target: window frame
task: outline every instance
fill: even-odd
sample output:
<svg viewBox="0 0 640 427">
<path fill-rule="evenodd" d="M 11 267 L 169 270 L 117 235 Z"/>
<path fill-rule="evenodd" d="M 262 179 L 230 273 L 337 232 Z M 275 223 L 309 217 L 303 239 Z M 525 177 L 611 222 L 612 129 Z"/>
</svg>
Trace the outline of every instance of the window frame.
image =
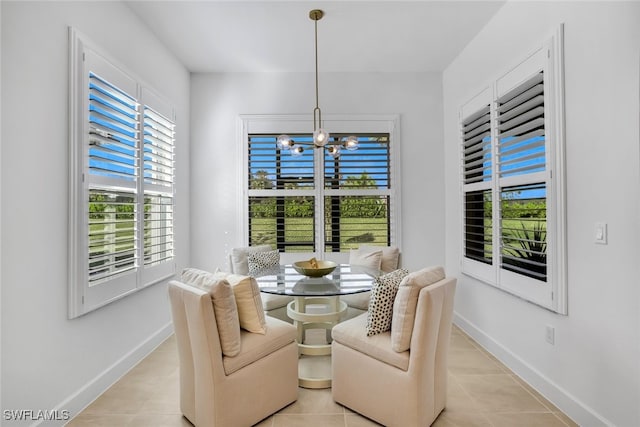
<svg viewBox="0 0 640 427">
<path fill-rule="evenodd" d="M 326 115 L 323 120 L 325 128 L 329 129 L 332 134 L 353 134 L 355 129 L 357 134 L 389 134 L 390 147 L 391 188 L 384 190 L 393 200 L 389 215 L 391 216 L 389 229 L 391 245 L 400 247 L 401 231 L 399 209 L 401 201 L 399 123 L 399 117 L 395 115 Z M 249 245 L 249 197 L 258 190 L 249 191 L 249 155 L 248 151 L 249 135 L 262 134 L 267 135 L 290 134 L 310 134 L 313 127 L 312 117 L 304 115 L 240 115 L 239 120 L 239 132 L 241 140 L 239 157 L 242 161 L 242 178 L 240 183 L 242 190 L 241 212 L 243 220 L 241 233 L 243 245 Z M 286 194 L 282 194 L 282 190 L 259 190 L 262 196 L 313 196 L 316 203 L 314 209 L 314 252 L 281 252 L 282 262 L 291 262 L 306 256 L 343 262 L 348 261 L 348 252 L 325 252 L 324 217 L 324 197 L 337 194 L 346 195 L 349 190 L 337 190 L 325 189 L 323 183 L 316 182 L 313 189 L 303 190 L 286 190 Z M 324 174 L 323 156 L 314 156 L 314 177 Z M 380 190 L 368 190 L 354 190 L 358 195 L 374 192 L 379 195 Z"/>
<path fill-rule="evenodd" d="M 141 80 L 121 66 L 85 36 L 73 28 L 69 27 L 69 194 L 69 235 L 68 250 L 69 256 L 68 315 L 70 319 L 83 315 L 132 293 L 173 276 L 176 270 L 174 229 L 175 225 L 175 115 L 173 106 Z M 127 184 L 122 180 L 90 173 L 90 147 L 96 145 L 89 142 L 89 109 L 88 84 L 91 73 L 97 73 L 99 80 L 111 84 L 136 100 L 135 138 L 132 148 L 136 153 L 133 167 L 135 171 Z M 134 197 L 134 246 L 133 269 L 90 283 L 89 262 L 89 216 L 90 192 L 113 192 L 121 189 Z M 170 181 L 157 185 L 157 164 L 149 164 L 150 156 L 144 154 L 154 150 L 146 136 L 145 127 L 152 123 L 146 118 L 147 108 L 170 124 L 168 157 L 164 159 Z M 166 257 L 159 262 L 148 263 L 148 236 L 144 232 L 150 220 L 147 203 L 148 196 L 161 195 L 171 201 L 162 207 L 161 238 Z"/>
<path fill-rule="evenodd" d="M 484 88 L 460 108 L 460 169 L 461 217 L 460 261 L 462 273 L 535 304 L 560 314 L 567 314 L 566 231 L 566 194 L 564 150 L 564 77 L 563 26 L 560 26 L 551 38 L 542 43 L 527 56 Z M 498 117 L 497 110 L 499 99 L 527 81 L 541 70 L 544 74 L 545 171 L 500 178 L 499 171 Z M 547 279 L 543 282 L 501 267 L 501 190 L 513 185 L 530 184 L 541 181 L 546 187 L 546 257 Z M 491 180 L 465 184 L 465 163 L 463 123 L 487 106 L 491 109 L 491 161 L 492 173 Z M 465 254 L 466 240 L 465 200 L 466 195 L 474 191 L 491 191 L 491 227 L 492 263 L 472 259 Z"/>
</svg>

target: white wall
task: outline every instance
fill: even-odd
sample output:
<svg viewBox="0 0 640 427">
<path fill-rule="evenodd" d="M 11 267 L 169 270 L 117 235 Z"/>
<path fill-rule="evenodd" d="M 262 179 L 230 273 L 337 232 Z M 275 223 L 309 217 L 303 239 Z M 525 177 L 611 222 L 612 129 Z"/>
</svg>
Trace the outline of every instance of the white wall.
<svg viewBox="0 0 640 427">
<path fill-rule="evenodd" d="M 446 194 L 446 257 L 448 271 L 459 271 L 461 230 L 460 217 L 460 184 L 458 176 L 459 107 L 493 78 L 498 76 L 554 31 L 561 22 L 565 22 L 566 96 L 566 149 L 569 303 L 568 317 L 554 314 L 461 275 L 456 300 L 456 321 L 505 362 L 583 426 L 607 424 L 625 426 L 640 426 L 640 347 L 639 317 L 640 307 L 640 262 L 639 160 L 640 2 L 511 2 L 506 4 L 448 68 L 443 76 Z M 594 245 L 594 225 L 598 220 L 609 224 L 609 245 Z M 545 343 L 545 325 L 555 326 L 555 346 Z"/>
<path fill-rule="evenodd" d="M 68 171 L 70 167 L 68 149 L 68 26 L 72 26 L 98 44 L 116 60 L 165 95 L 177 108 L 176 166 L 177 170 L 176 222 L 178 268 L 183 267 L 189 258 L 188 204 L 189 110 L 189 73 L 147 30 L 140 28 L 140 22 L 125 5 L 113 2 L 2 2 L 2 165 L 2 258 L 1 262 L 2 300 L 2 409 L 69 410 L 74 414 L 172 332 L 170 312 L 165 284 L 158 284 L 77 319 L 67 320 L 67 261 Z"/>
<path fill-rule="evenodd" d="M 242 163 L 237 119 L 240 114 L 308 114 L 310 120 L 314 104 L 314 75 L 310 73 L 238 73 L 234 74 L 192 74 L 191 104 L 192 118 L 191 177 L 192 205 L 191 215 L 192 247 L 192 262 L 196 267 L 208 269 L 225 268 L 227 251 L 236 246 L 245 246 L 240 234 L 242 222 L 240 211 L 243 190 L 240 186 Z M 442 102 L 440 74 L 350 73 L 324 73 L 320 72 L 320 105 L 324 117 L 330 114 L 400 114 L 402 166 L 402 265 L 412 268 L 444 263 L 443 203 L 444 199 L 442 155 Z"/>
</svg>

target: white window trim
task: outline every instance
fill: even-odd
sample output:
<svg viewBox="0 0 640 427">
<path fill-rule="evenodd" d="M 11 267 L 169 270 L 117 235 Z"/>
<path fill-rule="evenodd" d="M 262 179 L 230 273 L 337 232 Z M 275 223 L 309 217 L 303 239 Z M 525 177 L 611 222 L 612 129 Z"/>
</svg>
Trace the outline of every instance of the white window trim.
<svg viewBox="0 0 640 427">
<path fill-rule="evenodd" d="M 499 245 L 495 243 L 499 236 L 499 202 L 493 200 L 493 263 L 490 265 L 464 257 L 464 207 L 465 185 L 463 180 L 460 181 L 460 195 L 461 205 L 459 221 L 462 233 L 459 243 L 462 273 L 549 310 L 561 314 L 567 314 L 567 258 L 566 213 L 565 145 L 564 98 L 564 28 L 561 24 L 552 37 L 537 48 L 523 60 L 510 69 L 461 107 L 460 114 L 460 121 L 487 105 L 491 105 L 493 123 L 495 119 L 493 114 L 495 100 L 501 95 L 520 84 L 522 80 L 514 80 L 514 76 L 534 72 L 540 61 L 540 55 L 548 56 L 544 67 L 546 83 L 545 88 L 545 125 L 547 162 L 548 168 L 544 173 L 547 184 L 547 269 L 548 281 L 543 285 L 531 286 L 532 280 L 524 276 L 499 268 Z M 491 189 L 494 200 L 499 192 L 499 180 L 496 176 L 496 166 L 494 162 L 494 176 L 488 188 L 481 183 L 467 185 L 467 190 Z M 464 167 L 463 154 L 461 151 L 458 161 L 461 177 Z M 492 125 L 491 136 L 494 142 L 497 136 L 494 124 Z M 492 159 L 496 159 L 497 144 L 493 144 Z M 521 66 L 522 73 L 511 72 Z"/>
<path fill-rule="evenodd" d="M 84 99 L 85 68 L 83 62 L 83 56 L 86 48 L 94 52 L 112 66 L 136 82 L 137 88 L 135 95 L 140 99 L 142 105 L 147 105 L 175 121 L 174 108 L 143 81 L 128 71 L 88 38 L 73 28 L 69 26 L 69 134 L 70 140 L 69 207 L 68 224 L 69 234 L 68 251 L 69 255 L 68 266 L 69 281 L 68 288 L 68 315 L 70 319 L 83 315 L 137 291 L 162 281 L 173 276 L 176 270 L 175 255 L 170 261 L 149 267 L 144 266 L 144 255 L 141 254 L 138 267 L 132 272 L 123 274 L 107 282 L 102 286 L 89 287 L 86 270 L 88 255 L 86 232 L 88 225 L 88 219 L 84 213 L 86 209 L 84 194 L 88 191 L 84 176 L 86 172 L 83 166 L 85 139 L 87 132 L 85 116 L 88 101 Z M 142 197 L 140 205 L 144 205 L 144 190 L 150 187 L 138 179 L 137 190 Z M 138 236 L 142 253 L 144 250 L 144 227 L 139 227 Z M 137 223 L 143 222 L 144 210 L 138 213 Z M 140 163 L 139 167 L 142 175 L 144 166 Z M 175 195 L 175 183 L 171 192 Z"/>
<path fill-rule="evenodd" d="M 331 132 L 340 133 L 388 133 L 391 144 L 391 171 L 392 187 L 389 192 L 394 201 L 390 210 L 391 220 L 390 239 L 393 246 L 401 247 L 401 223 L 400 219 L 401 193 L 400 128 L 398 115 L 337 115 L 325 114 L 323 118 L 323 126 Z M 242 247 L 249 241 L 248 210 L 248 135 L 253 134 L 281 134 L 312 133 L 313 125 L 313 117 L 309 115 L 247 115 L 238 116 L 239 151 L 237 157 L 242 159 L 242 170 L 239 185 L 242 190 L 241 206 L 239 210 L 243 218 L 239 232 L 242 237 Z M 316 252 L 304 253 L 281 253 L 281 260 L 285 263 L 296 261 L 306 256 L 342 262 L 348 262 L 348 253 L 324 252 L 323 247 L 324 238 L 323 227 L 316 227 Z M 309 195 L 309 190 L 287 190 L 287 195 L 296 195 L 300 192 L 305 193 L 299 195 Z M 316 187 L 313 191 L 316 200 L 320 200 L 321 189 Z M 316 168 L 320 162 L 316 155 Z M 323 211 L 316 210 L 316 214 Z"/>
</svg>

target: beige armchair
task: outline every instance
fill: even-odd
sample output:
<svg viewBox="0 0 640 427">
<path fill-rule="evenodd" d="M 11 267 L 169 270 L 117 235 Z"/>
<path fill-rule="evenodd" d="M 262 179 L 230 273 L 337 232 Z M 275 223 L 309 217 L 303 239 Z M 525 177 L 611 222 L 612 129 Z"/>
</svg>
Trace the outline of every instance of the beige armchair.
<svg viewBox="0 0 640 427">
<path fill-rule="evenodd" d="M 298 350 L 295 342 L 296 330 L 291 324 L 267 317 L 265 334 L 240 331 L 239 353 L 231 357 L 223 354 L 223 344 L 229 345 L 229 341 L 221 341 L 211 296 L 207 291 L 172 280 L 169 284 L 169 294 L 180 362 L 180 406 L 185 417 L 197 427 L 251 426 L 298 399 L 298 374 L 297 370 Z"/>
<path fill-rule="evenodd" d="M 445 278 L 430 285 L 412 291 L 417 298 L 414 312 L 409 306 L 408 314 L 415 315 L 412 326 L 397 319 L 397 296 L 394 305 L 393 321 L 399 325 L 390 331 L 368 337 L 366 333 L 367 312 L 333 327 L 332 360 L 333 381 L 332 392 L 335 401 L 359 413 L 388 427 L 429 426 L 445 407 L 447 391 L 447 362 L 456 278 Z M 396 341 L 397 328 L 404 329 L 403 344 Z M 409 335 L 405 336 L 408 325 Z"/>
<path fill-rule="evenodd" d="M 362 245 L 356 250 L 350 250 L 349 265 L 360 265 L 375 270 L 379 270 L 383 273 L 388 273 L 400 268 L 400 258 L 401 254 L 399 248 L 395 246 L 382 246 Z M 347 313 L 344 317 L 344 320 L 352 318 L 367 312 L 371 295 L 370 291 L 357 294 L 342 296 L 340 299 L 347 303 L 348 309 Z"/>
</svg>

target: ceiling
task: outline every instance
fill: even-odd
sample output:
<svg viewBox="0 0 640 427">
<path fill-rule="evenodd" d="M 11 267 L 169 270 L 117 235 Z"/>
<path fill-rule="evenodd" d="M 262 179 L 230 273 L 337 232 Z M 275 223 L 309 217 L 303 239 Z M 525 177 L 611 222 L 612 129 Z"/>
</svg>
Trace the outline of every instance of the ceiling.
<svg viewBox="0 0 640 427">
<path fill-rule="evenodd" d="M 424 0 L 402 1 L 342 1 L 306 0 L 274 1 L 270 0 L 252 1 L 185 0 L 171 1 L 152 0 L 148 1 L 133 0 L 124 2 L 146 24 L 162 43 L 192 72 L 314 72 L 314 22 L 309 17 L 309 11 L 316 8 L 324 10 L 325 15 L 318 23 L 319 72 L 409 72 L 442 71 L 477 34 L 505 2 L 476 0 L 466 1 L 442 1 Z"/>
</svg>

